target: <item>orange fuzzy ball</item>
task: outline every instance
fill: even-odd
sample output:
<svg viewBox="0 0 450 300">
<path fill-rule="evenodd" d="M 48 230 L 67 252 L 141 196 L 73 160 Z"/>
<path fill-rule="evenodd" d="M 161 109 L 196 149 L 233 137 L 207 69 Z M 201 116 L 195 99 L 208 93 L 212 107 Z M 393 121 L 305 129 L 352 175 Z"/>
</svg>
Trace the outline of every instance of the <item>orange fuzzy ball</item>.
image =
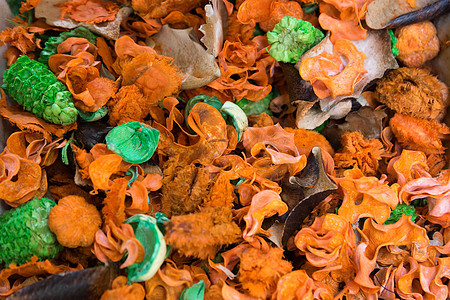
<svg viewBox="0 0 450 300">
<path fill-rule="evenodd" d="M 101 226 L 102 222 L 100 214 L 94 205 L 88 204 L 83 197 L 72 195 L 60 199 L 58 203 L 51 211 L 49 217 L 49 229 L 56 234 L 59 243 L 65 247 L 72 248 L 83 247 L 87 247 L 93 244 L 96 232 Z"/>
</svg>

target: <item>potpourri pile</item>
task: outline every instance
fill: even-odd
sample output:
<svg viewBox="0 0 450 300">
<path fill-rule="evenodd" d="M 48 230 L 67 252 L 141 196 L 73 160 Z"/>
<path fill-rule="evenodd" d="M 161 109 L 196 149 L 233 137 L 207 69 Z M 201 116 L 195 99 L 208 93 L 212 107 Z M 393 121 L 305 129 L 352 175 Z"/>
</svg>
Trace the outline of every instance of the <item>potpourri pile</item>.
<svg viewBox="0 0 450 300">
<path fill-rule="evenodd" d="M 0 157 L 0 198 L 7 209 L 0 217 L 0 298 L 21 299 L 32 295 L 41 299 L 279 299 L 449 299 L 450 284 L 450 171 L 446 145 L 450 137 L 447 113 L 449 99 L 445 76 L 439 69 L 448 46 L 448 32 L 439 36 L 449 18 L 449 1 L 357 0 L 184 0 L 72 0 L 7 0 L 12 12 L 11 27 L 0 32 L 0 46 L 8 47 L 4 55 L 8 67 L 3 76 L 0 105 L 0 114 L 11 131 Z"/>
</svg>

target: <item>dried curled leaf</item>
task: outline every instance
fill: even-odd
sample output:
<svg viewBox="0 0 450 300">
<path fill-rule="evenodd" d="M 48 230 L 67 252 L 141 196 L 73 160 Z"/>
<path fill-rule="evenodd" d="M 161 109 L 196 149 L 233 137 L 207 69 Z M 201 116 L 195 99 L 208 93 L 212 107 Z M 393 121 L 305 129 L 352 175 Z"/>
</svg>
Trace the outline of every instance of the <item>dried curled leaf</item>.
<svg viewBox="0 0 450 300">
<path fill-rule="evenodd" d="M 316 280 L 323 280 L 329 273 L 333 279 L 338 282 L 348 281 L 352 276 L 355 270 L 354 264 L 350 257 L 356 245 L 355 235 L 349 222 L 340 216 L 333 214 L 328 214 L 315 219 L 314 223 L 309 227 L 305 227 L 300 230 L 295 237 L 294 241 L 297 248 L 306 255 L 306 258 L 311 265 L 321 268 L 313 273 L 312 277 Z"/>
<path fill-rule="evenodd" d="M 395 173 L 395 177 L 397 178 L 397 182 L 400 186 L 404 186 L 408 182 L 415 178 L 417 176 L 416 174 L 422 170 L 426 171 L 428 168 L 427 159 L 423 152 L 417 151 L 403 150 L 400 156 L 390 160 L 388 168 L 388 172 Z"/>
<path fill-rule="evenodd" d="M 95 234 L 95 238 L 93 250 L 92 250 L 98 260 L 104 263 L 109 260 L 116 262 L 122 259 L 122 258 L 127 253 L 127 258 L 119 268 L 125 268 L 136 262 L 140 262 L 144 259 L 145 251 L 142 245 L 135 237 L 133 229 L 130 224 L 121 224 L 120 227 L 111 222 L 107 223 L 102 231 L 100 228 Z"/>
<path fill-rule="evenodd" d="M 66 2 L 55 5 L 61 8 L 61 12 L 60 19 L 63 20 L 66 14 L 75 21 L 90 24 L 100 23 L 110 21 L 115 21 L 116 15 L 120 8 L 115 2 L 95 0 L 74 0 L 72 1 Z"/>
<path fill-rule="evenodd" d="M 56 265 L 51 262 L 47 260 L 40 262 L 36 256 L 32 256 L 29 262 L 18 266 L 14 264 L 10 264 L 7 268 L 2 269 L 0 272 L 0 296 L 8 296 L 12 294 L 16 291 L 24 287 L 24 285 L 18 280 L 14 283 L 12 288 L 10 283 L 9 278 L 15 275 L 22 277 L 28 278 L 34 276 L 51 274 L 55 274 L 79 270 L 83 269 L 82 265 L 78 265 L 74 268 L 64 265 Z"/>
<path fill-rule="evenodd" d="M 306 58 L 301 62 L 300 69 L 300 74 L 302 78 L 311 82 L 315 93 L 320 99 L 330 96 L 334 98 L 341 95 L 351 95 L 356 84 L 363 79 L 362 74 L 367 72 L 364 66 L 364 62 L 366 55 L 358 50 L 354 44 L 347 40 L 341 39 L 335 42 L 333 49 L 333 54 L 325 52 L 315 57 L 310 57 Z M 340 56 L 345 56 L 349 63 L 344 66 Z"/>
<path fill-rule="evenodd" d="M 335 179 L 341 188 L 344 195 L 343 202 L 337 214 L 352 223 L 363 217 L 370 217 L 377 221 L 380 224 L 384 223 L 388 218 L 392 209 L 396 207 L 399 202 L 396 191 L 395 186 L 389 187 L 382 178 L 381 180 L 375 177 L 365 177 L 359 169 L 355 168 L 355 169 L 344 171 L 344 178 Z"/>
<path fill-rule="evenodd" d="M 186 256 L 193 256 L 202 259 L 213 258 L 222 245 L 228 245 L 237 241 L 242 233 L 239 228 L 232 220 L 231 210 L 227 208 L 223 208 L 207 207 L 196 213 L 172 217 L 170 221 L 166 223 L 166 233 L 165 238 L 167 243 L 182 254 Z"/>
<path fill-rule="evenodd" d="M 0 158 L 3 162 L 2 167 L 2 173 L 9 176 L 0 181 L 0 198 L 6 201 L 10 205 L 14 207 L 31 199 L 36 195 L 42 196 L 45 194 L 47 187 L 47 182 L 45 172 L 42 172 L 41 168 L 37 163 L 20 157 L 14 154 L 9 154 L 1 153 Z"/>
<path fill-rule="evenodd" d="M 250 243 L 255 242 L 255 235 L 262 233 L 268 235 L 269 233 L 261 228 L 262 223 L 264 219 L 272 216 L 276 214 L 280 216 L 288 211 L 288 207 L 285 202 L 282 201 L 280 196 L 275 192 L 271 190 L 265 190 L 260 192 L 253 196 L 248 212 L 244 219 L 246 223 L 246 227 L 243 233 L 243 238 Z"/>
<path fill-rule="evenodd" d="M 88 203 L 86 201 L 83 197 L 77 196 L 68 196 L 59 200 L 57 205 L 51 210 L 49 217 L 49 229 L 56 234 L 59 243 L 65 247 L 73 248 L 82 247 L 87 247 L 93 244 L 95 234 L 100 227 L 102 223 L 100 215 L 95 206 Z"/>
</svg>

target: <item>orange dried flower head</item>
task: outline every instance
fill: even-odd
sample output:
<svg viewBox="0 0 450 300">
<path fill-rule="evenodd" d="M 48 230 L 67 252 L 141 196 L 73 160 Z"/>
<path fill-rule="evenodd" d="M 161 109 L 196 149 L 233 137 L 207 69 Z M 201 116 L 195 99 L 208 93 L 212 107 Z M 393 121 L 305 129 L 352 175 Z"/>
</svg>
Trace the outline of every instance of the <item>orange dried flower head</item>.
<svg viewBox="0 0 450 300">
<path fill-rule="evenodd" d="M 286 260 L 283 260 L 283 249 L 277 247 L 275 248 L 270 248 L 266 251 L 255 248 L 250 248 L 241 255 L 240 259 L 239 280 L 242 284 L 242 287 L 253 297 L 260 299 L 266 299 L 274 293 L 276 289 L 278 280 L 284 275 L 292 270 L 292 266 L 290 262 Z"/>
<path fill-rule="evenodd" d="M 111 289 L 104 292 L 100 300 L 143 300 L 145 297 L 145 289 L 141 284 L 137 283 L 133 283 L 130 285 L 127 284 L 127 278 L 124 276 L 117 276 L 112 283 Z"/>
<path fill-rule="evenodd" d="M 120 8 L 115 2 L 108 1 L 94 0 L 74 0 L 69 2 L 65 2 L 55 5 L 61 8 L 61 14 L 60 18 L 63 19 L 67 13 L 69 17 L 78 22 L 89 23 L 93 24 L 98 23 L 110 21 L 115 21 L 116 15 Z"/>
<path fill-rule="evenodd" d="M 134 84 L 140 88 L 144 96 L 148 97 L 149 103 L 146 105 L 155 105 L 165 97 L 176 93 L 181 85 L 182 78 L 178 72 L 176 67 L 173 63 L 173 59 L 162 55 L 154 54 L 146 52 L 138 55 L 128 64 L 123 65 L 122 75 L 123 77 L 123 84 L 126 85 Z"/>
<path fill-rule="evenodd" d="M 58 204 L 51 210 L 49 217 L 49 229 L 56 234 L 59 243 L 64 246 L 70 248 L 83 247 L 87 247 L 93 244 L 96 231 L 99 229 L 102 223 L 100 214 L 94 205 L 88 204 L 83 197 L 77 196 L 68 196 L 59 200 Z"/>
<path fill-rule="evenodd" d="M 335 164 L 336 168 L 343 169 L 347 169 L 357 167 L 366 175 L 375 175 L 378 168 L 378 162 L 381 158 L 381 156 L 384 152 L 383 146 L 380 140 L 376 139 L 365 139 L 362 134 L 356 131 L 353 132 L 347 132 L 343 134 L 341 138 L 342 148 L 334 155 Z"/>
<path fill-rule="evenodd" d="M 207 1 L 201 0 L 185 0 L 181 1 L 173 0 L 132 0 L 132 8 L 145 19 L 149 19 L 162 18 L 166 17 L 170 12 L 175 11 L 179 11 L 182 13 L 186 13 L 190 11 L 195 8 L 202 6 Z"/>
<path fill-rule="evenodd" d="M 315 94 L 321 99 L 331 96 L 335 98 L 340 95 L 352 95 L 354 86 L 363 79 L 362 74 L 367 72 L 364 67 L 364 62 L 366 55 L 358 50 L 352 42 L 344 39 L 339 39 L 334 45 L 333 50 L 333 54 L 326 52 L 316 56 L 306 58 L 301 62 L 300 69 L 300 74 L 303 79 L 310 81 L 313 87 Z M 341 56 L 343 56 L 349 61 L 346 65 L 342 62 Z"/>
<path fill-rule="evenodd" d="M 327 139 L 321 134 L 319 132 L 302 128 L 293 129 L 288 127 L 284 128 L 284 130 L 289 133 L 294 133 L 294 141 L 297 148 L 300 154 L 308 155 L 313 147 L 320 147 L 321 149 L 326 151 L 332 156 L 334 155 L 334 151 Z"/>
<path fill-rule="evenodd" d="M 389 125 L 397 140 L 402 146 L 404 148 L 410 150 L 422 151 L 427 155 L 444 153 L 445 148 L 442 144 L 441 139 L 450 134 L 450 128 L 444 124 L 434 120 L 430 121 L 419 119 L 396 113 L 393 118 L 390 118 Z"/>
<path fill-rule="evenodd" d="M 424 22 L 416 23 L 399 28 L 396 32 L 397 37 L 397 41 L 396 45 L 399 50 L 399 55 L 396 57 L 408 67 L 412 67 L 419 68 L 426 62 L 436 57 L 439 52 L 439 40 L 437 36 L 437 31 L 434 25 L 429 20 Z"/>
<path fill-rule="evenodd" d="M 208 207 L 196 213 L 178 216 L 173 217 L 166 225 L 166 233 L 165 237 L 167 244 L 171 245 L 184 256 L 193 256 L 202 259 L 213 258 L 222 245 L 228 245 L 237 241 L 242 233 L 239 228 L 232 220 L 232 214 L 230 208 L 222 208 Z"/>
<path fill-rule="evenodd" d="M 399 113 L 418 118 L 441 121 L 445 115 L 448 104 L 449 106 L 448 95 L 448 89 L 446 85 L 433 76 L 426 70 L 414 68 L 400 68 L 390 72 L 378 82 L 376 90 L 376 97 L 378 101 L 386 105 L 391 109 Z"/>
<path fill-rule="evenodd" d="M 33 33 L 29 33 L 25 28 L 20 26 L 17 26 L 12 28 L 7 28 L 0 33 L 0 46 L 2 46 L 6 43 L 8 43 L 12 46 L 17 48 L 23 54 L 25 54 L 36 51 L 36 48 L 40 48 L 40 40 L 35 38 Z"/>
</svg>

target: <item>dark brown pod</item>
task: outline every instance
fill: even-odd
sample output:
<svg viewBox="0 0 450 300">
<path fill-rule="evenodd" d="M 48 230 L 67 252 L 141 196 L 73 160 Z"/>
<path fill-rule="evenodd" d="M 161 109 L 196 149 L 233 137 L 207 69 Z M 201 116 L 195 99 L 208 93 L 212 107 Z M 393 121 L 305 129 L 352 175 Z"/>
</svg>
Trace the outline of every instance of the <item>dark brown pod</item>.
<svg viewBox="0 0 450 300">
<path fill-rule="evenodd" d="M 386 29 L 392 29 L 412 24 L 434 19 L 450 11 L 450 4 L 449 0 L 441 0 L 423 8 L 419 10 L 410 12 L 393 19 L 386 24 Z"/>
<path fill-rule="evenodd" d="M 283 72 L 288 88 L 289 98 L 292 104 L 295 104 L 296 101 L 301 101 L 314 102 L 319 98 L 315 94 L 313 90 L 312 86 L 309 82 L 302 79 L 299 73 L 298 69 L 296 69 L 294 64 L 279 62 Z"/>
<path fill-rule="evenodd" d="M 111 288 L 112 281 L 118 276 L 119 268 L 117 264 L 105 264 L 107 265 L 66 273 L 53 275 L 43 280 L 39 281 L 16 292 L 7 298 L 9 300 L 58 300 L 62 299 L 69 300 L 98 300 L 105 291 Z"/>
</svg>

